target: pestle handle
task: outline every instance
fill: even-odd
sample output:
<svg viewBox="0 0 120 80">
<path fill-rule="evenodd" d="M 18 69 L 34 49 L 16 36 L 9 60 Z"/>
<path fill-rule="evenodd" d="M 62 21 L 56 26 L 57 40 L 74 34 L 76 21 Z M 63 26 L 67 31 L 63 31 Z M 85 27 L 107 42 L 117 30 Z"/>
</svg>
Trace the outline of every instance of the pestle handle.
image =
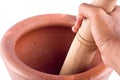
<svg viewBox="0 0 120 80">
<path fill-rule="evenodd" d="M 85 71 L 86 70 L 87 70 L 95 54 L 95 52 L 97 48 L 97 47 L 92 36 L 89 25 L 90 23 L 88 19 L 84 19 L 82 24 L 77 33 L 73 41 L 69 50 L 68 55 L 67 55 L 61 70 L 60 73 L 62 75 L 73 74 Z M 93 0 L 92 5 L 94 5 L 100 7 L 105 10 L 105 11 L 109 13 L 110 12 L 112 11 L 117 0 Z"/>
</svg>

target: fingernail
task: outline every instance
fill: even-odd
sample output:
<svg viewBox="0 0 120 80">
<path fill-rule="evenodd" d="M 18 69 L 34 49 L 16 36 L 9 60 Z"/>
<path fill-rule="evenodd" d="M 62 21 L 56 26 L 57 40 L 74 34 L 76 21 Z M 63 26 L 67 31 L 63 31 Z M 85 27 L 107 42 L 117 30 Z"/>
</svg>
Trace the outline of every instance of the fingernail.
<svg viewBox="0 0 120 80">
<path fill-rule="evenodd" d="M 76 33 L 77 31 L 76 27 L 73 26 L 72 29 L 72 31 Z"/>
</svg>

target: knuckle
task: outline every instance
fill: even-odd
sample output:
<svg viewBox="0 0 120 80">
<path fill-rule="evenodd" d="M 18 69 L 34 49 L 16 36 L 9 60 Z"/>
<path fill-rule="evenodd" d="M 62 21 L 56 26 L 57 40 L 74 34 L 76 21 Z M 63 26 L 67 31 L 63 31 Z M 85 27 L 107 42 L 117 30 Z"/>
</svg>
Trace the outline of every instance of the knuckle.
<svg viewBox="0 0 120 80">
<path fill-rule="evenodd" d="M 79 8 L 79 12 L 84 13 L 82 14 L 86 14 L 87 18 L 89 15 L 89 17 L 93 17 L 96 18 L 101 17 L 99 16 L 105 12 L 102 8 L 94 6 L 95 5 L 85 4 L 87 3 L 83 3 L 81 4 L 80 4 Z"/>
<path fill-rule="evenodd" d="M 96 8 L 96 11 L 98 14 L 101 13 L 99 14 L 103 13 L 104 10 L 100 8 Z"/>
<path fill-rule="evenodd" d="M 102 14 L 103 14 L 104 10 L 100 8 L 96 8 L 92 11 L 94 16 L 98 16 Z"/>
<path fill-rule="evenodd" d="M 80 9 L 86 6 L 88 4 L 85 3 L 83 3 L 79 5 L 79 9 Z"/>
<path fill-rule="evenodd" d="M 104 10 L 100 8 L 94 7 L 96 8 L 92 9 L 91 13 L 91 17 L 92 15 L 94 19 L 98 18 L 96 19 L 101 18 L 102 13 L 103 15 Z"/>
<path fill-rule="evenodd" d="M 81 6 L 79 7 L 87 5 L 86 3 L 83 3 L 79 5 Z"/>
</svg>

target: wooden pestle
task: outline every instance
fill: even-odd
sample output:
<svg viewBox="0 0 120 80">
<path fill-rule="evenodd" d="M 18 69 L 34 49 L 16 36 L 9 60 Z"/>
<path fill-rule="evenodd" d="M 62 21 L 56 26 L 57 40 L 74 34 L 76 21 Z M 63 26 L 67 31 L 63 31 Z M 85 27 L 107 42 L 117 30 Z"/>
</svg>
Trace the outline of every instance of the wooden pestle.
<svg viewBox="0 0 120 80">
<path fill-rule="evenodd" d="M 90 25 L 89 25 L 90 23 L 88 19 L 84 19 L 82 24 L 77 33 L 72 43 L 67 56 L 66 57 L 65 61 L 60 72 L 61 75 L 75 74 L 87 70 L 95 54 L 95 52 L 97 48 L 97 47 L 92 36 L 90 29 Z M 98 6 L 99 7 L 103 9 L 107 12 L 108 12 L 108 13 L 112 11 L 117 0 L 93 0 L 92 5 Z"/>
</svg>

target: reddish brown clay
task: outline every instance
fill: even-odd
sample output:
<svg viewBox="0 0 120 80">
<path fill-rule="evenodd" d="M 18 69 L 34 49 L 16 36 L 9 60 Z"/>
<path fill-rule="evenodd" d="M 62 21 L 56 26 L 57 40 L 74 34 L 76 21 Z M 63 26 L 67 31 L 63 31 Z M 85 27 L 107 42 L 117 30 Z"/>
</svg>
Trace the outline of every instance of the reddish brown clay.
<svg viewBox="0 0 120 80">
<path fill-rule="evenodd" d="M 7 31 L 2 40 L 1 45 L 1 54 L 3 59 L 12 78 L 12 80 L 107 80 L 112 70 L 108 68 L 105 66 L 100 58 L 101 57 L 98 50 L 95 52 L 97 53 L 93 61 L 89 67 L 87 71 L 78 74 L 68 75 L 58 75 L 61 68 L 64 60 L 66 56 L 68 50 L 73 39 L 75 35 L 76 34 L 71 31 L 71 27 L 74 25 L 75 19 L 76 21 L 75 16 L 68 15 L 62 14 L 48 14 L 44 15 L 41 15 L 29 18 L 20 22 L 16 24 L 10 29 Z"/>
</svg>

